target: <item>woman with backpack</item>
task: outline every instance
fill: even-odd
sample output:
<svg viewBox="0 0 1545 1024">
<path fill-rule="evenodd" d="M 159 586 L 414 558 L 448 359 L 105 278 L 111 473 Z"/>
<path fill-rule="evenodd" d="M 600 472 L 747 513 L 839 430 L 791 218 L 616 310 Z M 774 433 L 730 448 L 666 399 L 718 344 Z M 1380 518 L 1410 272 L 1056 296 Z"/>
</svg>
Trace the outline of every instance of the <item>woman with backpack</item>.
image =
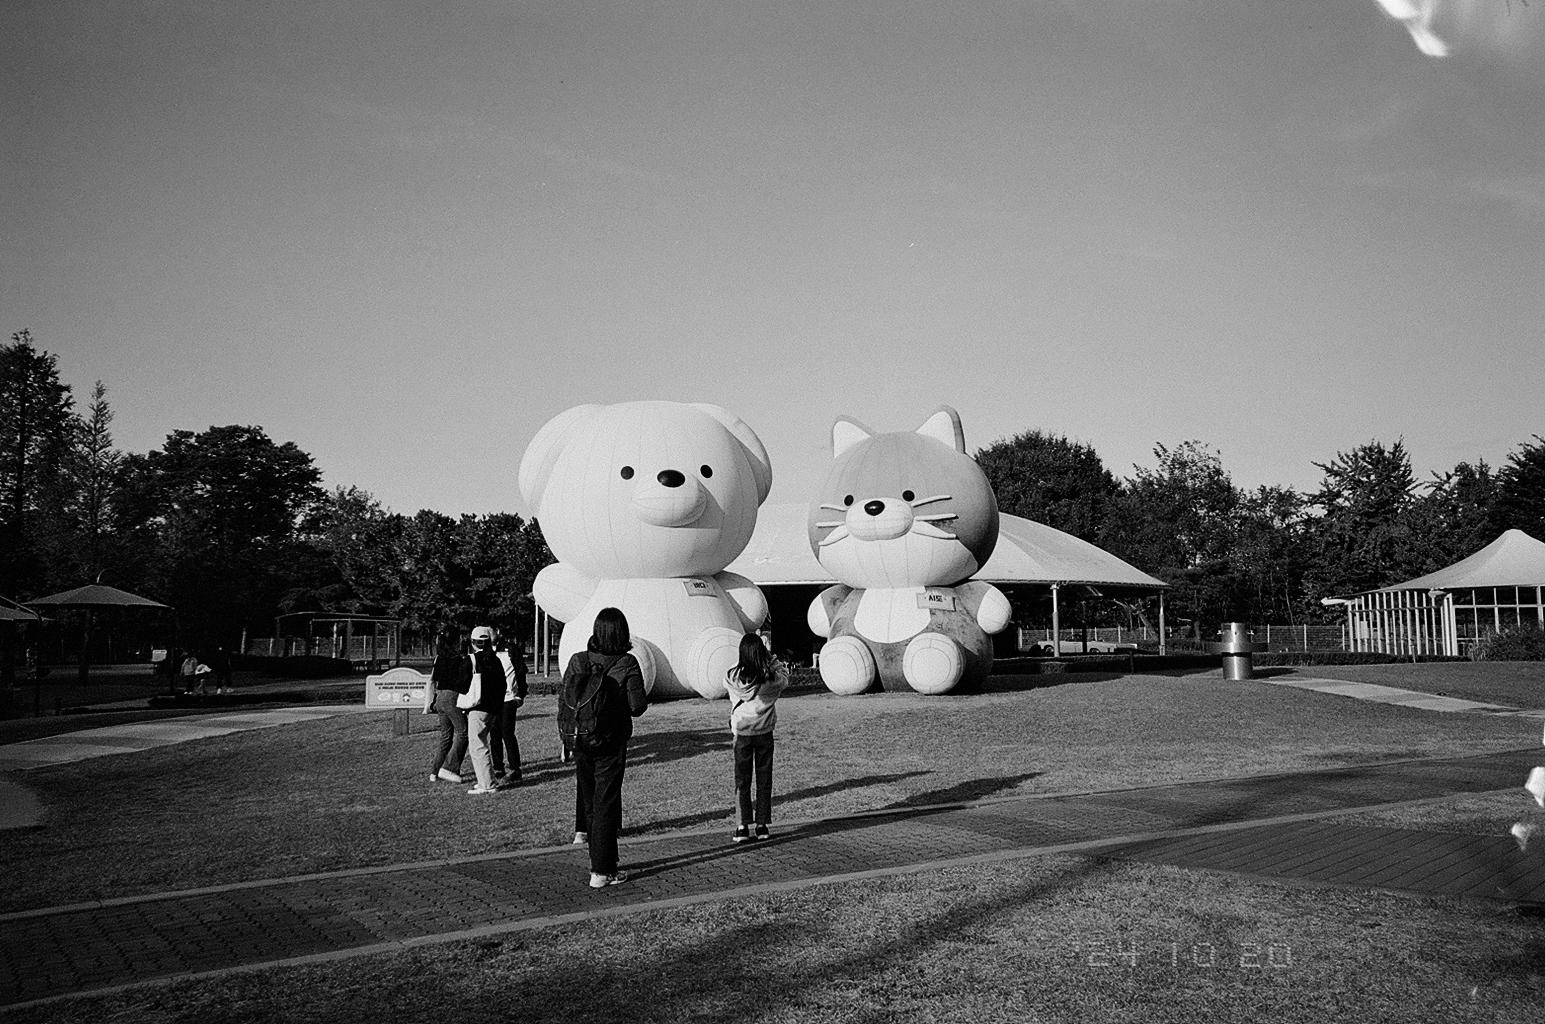
<svg viewBox="0 0 1545 1024">
<path fill-rule="evenodd" d="M 727 673 L 726 684 L 731 705 L 730 724 L 733 737 L 733 762 L 739 819 L 731 839 L 736 843 L 769 838 L 776 700 L 788 683 L 788 670 L 768 649 L 758 634 L 749 632 L 740 639 L 738 664 Z M 754 803 L 752 795 L 753 776 L 755 783 Z M 756 830 L 752 834 L 753 815 Z"/>
<path fill-rule="evenodd" d="M 561 687 L 558 726 L 566 746 L 572 748 L 576 767 L 575 844 L 588 843 L 591 866 L 589 885 L 597 889 L 626 881 L 626 873 L 618 869 L 618 838 L 622 822 L 622 787 L 628 742 L 632 733 L 632 719 L 643 714 L 648 705 L 639 661 L 629 652 L 632 645 L 626 618 L 620 609 L 609 607 L 598 612 L 586 651 L 575 654 L 566 667 Z"/>
</svg>

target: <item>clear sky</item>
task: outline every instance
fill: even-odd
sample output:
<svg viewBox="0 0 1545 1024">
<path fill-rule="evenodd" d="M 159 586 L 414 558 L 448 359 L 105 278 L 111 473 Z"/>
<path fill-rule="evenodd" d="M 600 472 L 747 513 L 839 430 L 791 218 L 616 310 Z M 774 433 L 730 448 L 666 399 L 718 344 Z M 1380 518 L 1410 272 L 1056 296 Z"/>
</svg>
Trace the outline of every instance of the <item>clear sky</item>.
<svg viewBox="0 0 1545 1024">
<path fill-rule="evenodd" d="M 831 420 L 844 413 L 879 429 L 913 429 L 941 402 L 958 408 L 972 449 L 1035 427 L 1090 444 L 1118 476 L 1153 464 L 1152 445 L 1197 439 L 1217 448 L 1238 485 L 1315 486 L 1319 463 L 1369 440 L 1405 440 L 1419 477 L 1482 457 L 1494 466 L 1545 426 L 1545 0 L 1436 0 L 1430 24 L 1450 56 L 1427 57 L 1377 0 L 1080 0 L 1032 2 L 395 2 L 284 0 L 9 0 L 0 7 L 0 329 L 31 329 L 83 404 L 95 379 L 107 384 L 118 448 L 148 452 L 172 430 L 252 423 L 312 454 L 329 485 L 358 485 L 395 511 L 527 512 L 514 484 L 524 444 L 549 417 L 579 402 L 655 398 L 718 402 L 751 423 L 774 459 L 774 501 L 804 502 L 826 468 Z"/>
</svg>

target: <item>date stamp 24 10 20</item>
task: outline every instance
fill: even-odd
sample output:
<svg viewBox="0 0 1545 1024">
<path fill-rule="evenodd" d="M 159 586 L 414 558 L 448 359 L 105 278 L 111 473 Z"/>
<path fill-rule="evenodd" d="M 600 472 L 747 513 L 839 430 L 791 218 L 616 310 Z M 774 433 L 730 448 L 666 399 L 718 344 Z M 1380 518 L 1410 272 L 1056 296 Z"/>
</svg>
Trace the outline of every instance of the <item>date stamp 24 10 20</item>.
<svg viewBox="0 0 1545 1024">
<path fill-rule="evenodd" d="M 1218 970 L 1278 971 L 1293 968 L 1293 951 L 1290 944 L 1276 941 L 1189 941 L 1182 939 L 1165 939 L 1149 941 L 1129 935 L 1083 938 L 1071 942 L 1072 953 L 1090 969 L 1135 969 L 1139 967 L 1165 967 L 1177 970 Z"/>
</svg>

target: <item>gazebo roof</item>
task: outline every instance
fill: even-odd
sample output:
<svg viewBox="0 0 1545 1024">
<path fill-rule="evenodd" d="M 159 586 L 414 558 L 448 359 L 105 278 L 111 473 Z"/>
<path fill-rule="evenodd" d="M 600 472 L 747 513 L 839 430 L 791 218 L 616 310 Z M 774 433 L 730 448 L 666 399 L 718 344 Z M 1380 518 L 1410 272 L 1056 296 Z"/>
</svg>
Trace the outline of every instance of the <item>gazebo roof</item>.
<svg viewBox="0 0 1545 1024">
<path fill-rule="evenodd" d="M 1164 589 L 1168 585 L 1092 544 L 1057 529 L 1024 518 L 1000 513 L 1000 535 L 993 555 L 973 578 L 994 583 L 1071 584 L 1150 590 Z M 756 528 L 745 550 L 727 569 L 760 584 L 829 584 L 835 581 L 812 554 L 807 535 L 808 507 L 802 504 L 765 505 L 758 514 Z"/>
<path fill-rule="evenodd" d="M 1520 530 L 1509 529 L 1496 539 L 1471 555 L 1447 567 L 1403 583 L 1381 588 L 1378 592 L 1413 590 L 1445 590 L 1500 586 L 1545 586 L 1545 544 Z"/>
</svg>

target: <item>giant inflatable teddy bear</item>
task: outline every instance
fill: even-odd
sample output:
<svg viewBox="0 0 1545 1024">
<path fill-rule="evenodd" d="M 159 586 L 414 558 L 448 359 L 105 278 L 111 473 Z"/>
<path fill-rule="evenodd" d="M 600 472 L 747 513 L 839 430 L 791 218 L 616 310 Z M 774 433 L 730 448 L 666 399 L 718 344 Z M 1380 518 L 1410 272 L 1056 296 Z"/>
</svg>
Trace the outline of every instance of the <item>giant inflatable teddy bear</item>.
<svg viewBox="0 0 1545 1024">
<path fill-rule="evenodd" d="M 807 533 L 818 562 L 842 583 L 825 589 L 807 610 L 810 629 L 828 639 L 819 652 L 819 670 L 826 687 L 839 694 L 863 693 L 877 682 L 887 690 L 909 689 L 936 695 L 980 682 L 991 670 L 992 652 L 989 635 L 1005 629 L 1010 617 L 1009 601 L 995 586 L 967 579 L 985 563 L 996 543 L 999 526 L 997 504 L 989 481 L 967 452 L 959 417 L 953 409 L 941 406 L 916 432 L 875 434 L 852 419 L 839 418 L 833 426 L 833 464 L 811 508 Z"/>
<path fill-rule="evenodd" d="M 740 637 L 766 620 L 767 604 L 760 590 L 748 579 L 722 570 L 745 548 L 771 484 L 771 466 L 763 444 L 747 424 L 718 406 L 656 401 L 572 407 L 547 423 L 530 442 L 519 469 L 519 487 L 559 562 L 542 570 L 533 584 L 536 603 L 564 625 L 559 652 L 563 665 L 586 645 L 599 609 L 616 606 L 625 613 L 648 691 L 653 697 L 724 696 L 724 674 L 737 663 Z"/>
</svg>

